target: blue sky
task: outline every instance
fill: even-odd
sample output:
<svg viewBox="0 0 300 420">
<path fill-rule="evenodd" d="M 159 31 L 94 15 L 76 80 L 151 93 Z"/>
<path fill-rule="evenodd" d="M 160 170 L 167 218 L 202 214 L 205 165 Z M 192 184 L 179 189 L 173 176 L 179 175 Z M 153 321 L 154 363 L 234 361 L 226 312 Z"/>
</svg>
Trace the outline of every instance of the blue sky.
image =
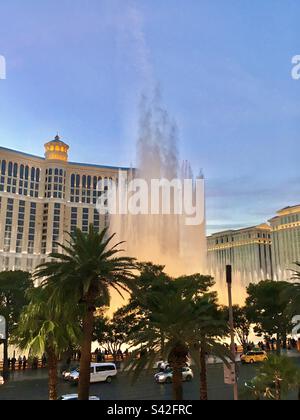
<svg viewBox="0 0 300 420">
<path fill-rule="evenodd" d="M 300 83 L 291 79 L 291 57 L 300 53 L 300 32 L 299 28 L 300 2 L 296 0 L 43 0 L 2 0 L 0 11 L 0 54 L 5 56 L 7 63 L 7 81 L 0 80 L 0 145 L 42 155 L 44 142 L 52 138 L 58 130 L 71 147 L 71 160 L 125 166 L 135 163 L 135 144 L 137 133 L 139 95 L 159 83 L 167 109 L 179 127 L 181 158 L 190 160 L 196 172 L 203 167 L 207 180 L 207 210 L 209 230 L 217 230 L 260 223 L 272 216 L 276 210 L 287 205 L 299 203 L 300 101 Z"/>
</svg>

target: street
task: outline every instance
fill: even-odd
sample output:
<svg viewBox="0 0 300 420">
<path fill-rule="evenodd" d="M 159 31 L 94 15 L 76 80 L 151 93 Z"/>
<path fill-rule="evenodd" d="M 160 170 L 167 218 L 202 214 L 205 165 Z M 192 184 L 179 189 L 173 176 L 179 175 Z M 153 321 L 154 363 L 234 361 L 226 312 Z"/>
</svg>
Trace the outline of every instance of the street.
<svg viewBox="0 0 300 420">
<path fill-rule="evenodd" d="M 159 385 L 154 382 L 153 374 L 145 372 L 135 384 L 131 384 L 130 379 L 126 373 L 120 373 L 116 379 L 110 384 L 103 383 L 91 385 L 90 395 L 100 396 L 102 400 L 172 400 L 172 385 Z M 12 380 L 0 388 L 0 400 L 48 400 L 47 377 L 47 370 L 37 370 L 39 371 L 16 372 L 10 376 Z M 208 370 L 209 400 L 232 400 L 233 396 L 232 387 L 224 384 L 223 368 L 222 365 L 209 365 Z M 199 376 L 194 368 L 195 377 L 192 382 L 184 384 L 184 400 L 195 400 L 199 399 Z M 241 391 L 245 382 L 250 380 L 255 376 L 256 366 L 244 365 L 239 365 L 239 384 Z M 77 392 L 77 388 L 59 379 L 59 395 L 68 394 Z M 289 399 L 296 399 L 298 393 L 294 392 L 289 395 Z M 297 362 L 300 364 L 300 358 L 296 358 Z"/>
</svg>

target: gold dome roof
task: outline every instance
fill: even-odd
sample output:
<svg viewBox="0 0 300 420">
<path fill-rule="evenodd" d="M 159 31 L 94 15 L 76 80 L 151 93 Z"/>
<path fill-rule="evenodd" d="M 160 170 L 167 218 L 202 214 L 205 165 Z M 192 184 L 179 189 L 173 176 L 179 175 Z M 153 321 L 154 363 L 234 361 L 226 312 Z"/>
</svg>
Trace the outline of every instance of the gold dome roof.
<svg viewBox="0 0 300 420">
<path fill-rule="evenodd" d="M 58 135 L 56 135 L 54 139 L 51 141 L 45 144 L 45 156 L 46 160 L 55 160 L 64 161 L 64 162 L 68 161 L 68 154 L 69 146 L 60 139 L 62 138 Z"/>
</svg>

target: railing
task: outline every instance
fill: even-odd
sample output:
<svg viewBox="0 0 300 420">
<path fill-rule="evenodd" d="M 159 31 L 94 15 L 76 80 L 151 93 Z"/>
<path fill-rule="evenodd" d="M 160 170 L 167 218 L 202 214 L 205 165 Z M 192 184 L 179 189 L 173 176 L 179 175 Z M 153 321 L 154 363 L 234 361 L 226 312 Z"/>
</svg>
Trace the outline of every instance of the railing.
<svg viewBox="0 0 300 420">
<path fill-rule="evenodd" d="M 32 360 L 27 360 L 26 366 L 24 367 L 22 361 L 22 365 L 19 365 L 18 359 L 16 362 L 14 368 L 13 367 L 11 363 L 10 366 L 10 371 L 17 371 L 32 370 L 43 369 L 47 367 L 47 363 L 43 363 L 42 359 L 39 359 L 35 365 Z M 129 355 L 125 354 L 121 356 L 119 354 L 114 357 L 114 356 L 110 354 L 108 355 L 103 355 L 102 353 L 102 358 L 101 362 L 120 362 L 124 361 L 128 359 Z M 92 355 L 92 362 L 97 362 L 98 360 L 98 355 L 94 353 Z M 0 374 L 3 370 L 3 361 L 0 361 Z M 79 359 L 72 359 L 72 363 L 77 361 L 79 364 Z"/>
</svg>

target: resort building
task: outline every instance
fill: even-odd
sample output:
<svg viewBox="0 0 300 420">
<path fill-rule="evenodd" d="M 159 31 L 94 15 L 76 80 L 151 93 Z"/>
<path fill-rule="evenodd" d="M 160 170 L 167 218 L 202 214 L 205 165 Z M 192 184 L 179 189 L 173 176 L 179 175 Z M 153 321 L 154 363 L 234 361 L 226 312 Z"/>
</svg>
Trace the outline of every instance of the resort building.
<svg viewBox="0 0 300 420">
<path fill-rule="evenodd" d="M 267 224 L 263 224 L 258 226 L 237 230 L 231 230 L 213 234 L 212 236 L 208 237 L 208 268 L 211 275 L 216 278 L 224 278 L 226 265 L 232 265 L 235 276 L 239 276 L 239 281 L 244 285 L 273 277 L 272 266 L 271 239 L 271 227 Z"/>
<path fill-rule="evenodd" d="M 300 205 L 288 207 L 278 211 L 276 217 L 269 220 L 269 224 L 264 224 L 254 227 L 237 230 L 231 230 L 213 234 L 207 238 L 208 244 L 208 265 L 209 273 L 216 278 L 224 280 L 225 272 L 225 268 L 227 264 L 232 265 L 234 272 L 244 286 L 250 283 L 268 279 L 279 280 L 290 280 L 292 276 L 291 270 L 295 269 L 294 263 L 300 260 Z"/>
<path fill-rule="evenodd" d="M 269 221 L 272 228 L 272 255 L 275 279 L 282 280 L 290 279 L 292 275 L 291 270 L 295 268 L 294 263 L 300 260 L 300 205 L 289 207 L 287 207 L 277 212 L 277 216 L 273 218 Z"/>
<path fill-rule="evenodd" d="M 0 147 L 0 270 L 26 270 L 30 271 L 47 258 L 50 252 L 57 251 L 56 242 L 63 243 L 66 238 L 66 232 L 72 232 L 77 227 L 84 231 L 88 230 L 89 224 L 93 223 L 95 228 L 101 230 L 108 222 L 107 216 L 100 216 L 96 209 L 96 201 L 101 192 L 97 186 L 99 181 L 112 179 L 116 181 L 120 170 L 128 172 L 128 168 L 123 168 L 68 162 L 68 156 L 69 146 L 62 141 L 60 137 L 56 135 L 55 139 L 45 144 L 45 157 L 43 158 Z"/>
</svg>

